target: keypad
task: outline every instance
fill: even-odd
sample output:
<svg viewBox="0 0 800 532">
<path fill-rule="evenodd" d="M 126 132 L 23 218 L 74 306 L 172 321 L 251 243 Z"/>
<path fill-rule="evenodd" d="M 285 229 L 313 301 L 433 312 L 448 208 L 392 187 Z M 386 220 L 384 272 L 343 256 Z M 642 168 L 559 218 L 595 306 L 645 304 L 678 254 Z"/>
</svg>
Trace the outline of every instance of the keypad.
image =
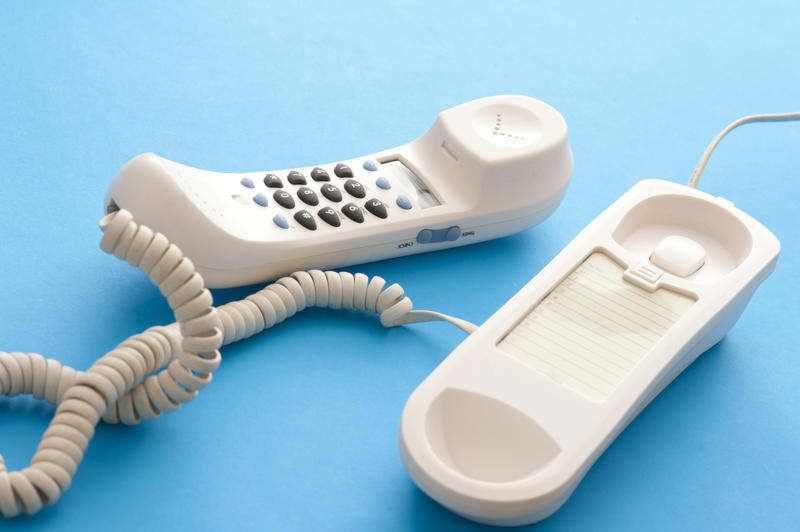
<svg viewBox="0 0 800 532">
<path fill-rule="evenodd" d="M 319 204 L 319 199 L 315 192 L 311 189 L 307 187 L 302 187 L 297 190 L 297 195 L 299 199 L 308 205 L 315 206 Z"/>
<path fill-rule="evenodd" d="M 276 175 L 271 173 L 267 173 L 263 180 L 266 187 L 273 188 L 282 188 L 283 184 L 282 180 Z"/>
<path fill-rule="evenodd" d="M 305 176 L 301 173 L 297 171 L 292 171 L 288 173 L 287 179 L 291 184 L 300 185 L 305 185 L 307 182 Z"/>
<path fill-rule="evenodd" d="M 342 209 L 343 214 L 352 220 L 358 223 L 362 223 L 364 220 L 364 216 L 363 212 L 359 206 L 354 203 L 347 203 Z"/>
<path fill-rule="evenodd" d="M 277 190 L 273 195 L 274 200 L 281 206 L 285 208 L 290 209 L 294 208 L 295 204 L 294 198 L 291 195 L 291 194 L 283 190 Z"/>
<path fill-rule="evenodd" d="M 299 224 L 306 228 L 310 230 L 316 230 L 317 227 L 316 222 L 312 214 L 306 210 L 301 210 L 295 213 L 294 218 Z"/>
<path fill-rule="evenodd" d="M 338 228 L 341 224 L 339 217 L 335 210 L 329 207 L 324 208 L 319 210 L 318 215 L 321 219 L 330 225 Z"/>
<path fill-rule="evenodd" d="M 374 196 L 366 200 L 368 188 L 381 194 L 392 189 L 392 181 L 378 173 L 379 165 L 373 160 L 363 160 L 358 169 L 363 178 L 375 171 L 369 178 L 368 186 L 357 180 L 351 167 L 344 163 L 338 163 L 332 168 L 315 167 L 308 172 L 310 181 L 302 171 L 292 170 L 284 174 L 266 173 L 263 178 L 264 192 L 259 194 L 260 183 L 249 177 L 244 177 L 238 182 L 244 187 L 254 189 L 250 194 L 232 195 L 234 199 L 239 198 L 240 203 L 248 204 L 250 200 L 260 207 L 268 208 L 270 195 L 277 206 L 271 209 L 272 221 L 278 228 L 285 229 L 296 226 L 289 217 L 293 218 L 295 222 L 308 230 L 317 230 L 320 219 L 323 227 L 341 228 L 344 218 L 360 224 L 365 222 L 365 211 L 380 219 L 388 218 L 390 211 L 386 203 Z M 403 210 L 414 208 L 408 196 L 400 194 L 389 200 L 389 204 Z M 346 201 L 345 195 L 356 199 L 341 206 L 325 206 L 325 202 L 338 203 Z M 330 182 L 333 174 L 344 181 L 337 186 Z M 320 183 L 312 188 L 308 186 L 308 181 Z M 305 210 L 304 206 L 317 207 L 313 210 Z M 288 188 L 284 188 L 284 181 L 288 181 Z M 281 214 L 274 211 L 288 209 Z"/>
<path fill-rule="evenodd" d="M 383 219 L 387 218 L 388 214 L 386 206 L 384 203 L 377 199 L 373 198 L 366 202 L 365 207 L 369 212 L 378 217 Z"/>
<path fill-rule="evenodd" d="M 319 189 L 322 195 L 329 200 L 334 202 L 338 202 L 342 201 L 342 193 L 340 189 L 333 185 L 329 184 L 325 184 Z"/>
<path fill-rule="evenodd" d="M 311 178 L 315 181 L 319 182 L 326 181 L 330 181 L 330 177 L 327 171 L 319 167 L 315 167 L 311 172 Z"/>
<path fill-rule="evenodd" d="M 350 178 L 354 176 L 352 169 L 347 165 L 343 163 L 339 163 L 335 166 L 334 171 L 335 175 L 341 178 Z"/>
<path fill-rule="evenodd" d="M 360 199 L 366 197 L 366 191 L 361 183 L 353 179 L 348 179 L 344 184 L 344 189 L 352 196 Z"/>
</svg>

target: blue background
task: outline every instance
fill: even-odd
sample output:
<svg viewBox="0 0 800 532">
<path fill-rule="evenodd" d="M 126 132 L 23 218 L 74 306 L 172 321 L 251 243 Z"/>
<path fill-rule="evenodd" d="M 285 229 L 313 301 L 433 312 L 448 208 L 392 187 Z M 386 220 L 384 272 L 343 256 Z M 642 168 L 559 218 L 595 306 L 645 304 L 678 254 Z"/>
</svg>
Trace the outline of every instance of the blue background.
<svg viewBox="0 0 800 532">
<path fill-rule="evenodd" d="M 284 168 L 341 160 L 404 143 L 423 133 L 440 110 L 479 97 L 504 93 L 533 95 L 554 105 L 567 119 L 576 162 L 572 185 L 560 209 L 543 224 L 509 238 L 459 249 L 360 266 L 358 270 L 401 283 L 419 308 L 434 309 L 480 323 L 515 293 L 592 219 L 640 178 L 655 177 L 685 182 L 705 146 L 724 125 L 743 114 L 800 109 L 800 9 L 794 1 L 657 2 L 501 2 L 310 3 L 199 2 L 189 7 L 171 3 L 5 2 L 0 21 L 0 349 L 33 351 L 83 369 L 129 334 L 172 319 L 166 303 L 141 273 L 98 250 L 104 191 L 119 166 L 144 150 L 198 167 L 232 172 Z M 483 529 L 444 510 L 417 490 L 403 469 L 395 438 L 402 408 L 411 391 L 464 337 L 455 327 L 432 323 L 384 331 L 372 316 L 313 309 L 254 339 L 227 347 L 214 383 L 182 411 L 137 427 L 100 426 L 71 488 L 57 504 L 34 517 L 0 523 L 2 529 L 84 530 L 113 525 L 115 530 L 180 529 L 366 530 Z M 736 328 L 663 392 L 607 450 L 561 510 L 535 528 L 542 530 L 707 529 L 786 530 L 800 521 L 799 320 L 800 261 L 798 227 L 800 124 L 750 125 L 730 135 L 712 159 L 699 188 L 728 198 L 772 230 L 784 244 L 778 269 L 758 291 Z M 0 449 L 12 470 L 26 466 L 54 409 L 25 397 L 0 401 Z M 244 297 L 252 288 L 215 292 L 218 302 Z"/>
</svg>

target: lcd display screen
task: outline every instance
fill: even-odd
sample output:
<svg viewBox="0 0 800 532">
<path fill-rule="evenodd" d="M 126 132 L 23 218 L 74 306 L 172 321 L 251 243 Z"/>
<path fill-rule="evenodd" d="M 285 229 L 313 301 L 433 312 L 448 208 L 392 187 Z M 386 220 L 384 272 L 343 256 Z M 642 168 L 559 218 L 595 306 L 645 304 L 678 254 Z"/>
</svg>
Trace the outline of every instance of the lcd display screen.
<svg viewBox="0 0 800 532">
<path fill-rule="evenodd" d="M 416 203 L 422 209 L 428 208 L 440 205 L 442 204 L 423 181 L 399 160 L 395 160 L 382 163 L 380 167 L 380 171 L 386 174 L 391 180 L 399 185 L 412 201 Z"/>
</svg>

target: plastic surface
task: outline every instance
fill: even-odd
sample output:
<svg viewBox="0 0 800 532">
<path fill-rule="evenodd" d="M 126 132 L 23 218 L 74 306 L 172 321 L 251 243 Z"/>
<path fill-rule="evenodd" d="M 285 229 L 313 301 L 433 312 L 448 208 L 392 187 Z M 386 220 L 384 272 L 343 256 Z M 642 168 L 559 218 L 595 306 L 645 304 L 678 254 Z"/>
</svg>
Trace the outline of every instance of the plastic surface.
<svg viewBox="0 0 800 532">
<path fill-rule="evenodd" d="M 289 184 L 289 170 L 274 170 L 241 174 L 223 174 L 193 168 L 149 154 L 140 155 L 126 164 L 112 182 L 104 200 L 108 210 L 123 208 L 132 212 L 136 219 L 171 238 L 192 259 L 210 287 L 232 287 L 263 281 L 298 270 L 337 267 L 468 244 L 505 236 L 540 222 L 554 211 L 564 197 L 572 169 L 572 156 L 567 140 L 567 127 L 559 112 L 543 102 L 526 96 L 507 95 L 481 98 L 441 112 L 425 135 L 406 145 L 352 160 L 295 169 L 308 183 Z M 358 181 L 358 199 L 346 191 L 342 201 L 322 197 L 310 206 L 303 203 L 301 195 L 315 196 L 314 190 L 328 182 L 315 182 L 311 172 L 325 170 L 335 186 L 347 188 L 347 176 Z M 294 210 L 268 203 L 267 194 L 275 191 L 262 181 L 268 172 L 283 178 L 285 190 L 298 197 Z M 325 207 L 340 212 L 341 224 L 314 223 L 314 212 Z M 408 209 L 397 206 L 398 192 L 404 190 L 413 195 Z M 268 221 L 277 214 L 286 214 L 289 228 Z M 356 204 L 363 214 L 354 220 L 344 214 Z M 433 237 L 427 242 L 417 236 L 421 229 L 431 229 Z M 378 216 L 368 207 L 377 200 L 385 206 Z M 376 185 L 373 172 L 389 181 L 389 188 Z M 376 163 L 376 171 L 363 167 L 367 161 Z M 296 216 L 303 216 L 310 221 L 304 228 Z M 344 164 L 351 170 L 337 177 Z M 297 214 L 301 207 L 311 212 Z"/>
<path fill-rule="evenodd" d="M 734 323 L 755 289 L 775 268 L 780 248 L 777 238 L 754 219 L 724 201 L 682 185 L 648 179 L 637 184 L 584 229 L 555 259 L 454 351 L 410 396 L 403 413 L 399 436 L 401 455 L 411 476 L 423 491 L 451 510 L 476 521 L 498 525 L 525 525 L 547 518 L 562 505 L 597 458 L 636 414 L 687 365 L 721 338 Z M 689 275 L 703 248 L 684 235 L 692 235 L 710 251 L 705 265 Z M 649 262 L 653 257 L 673 261 L 666 272 Z"/>
</svg>

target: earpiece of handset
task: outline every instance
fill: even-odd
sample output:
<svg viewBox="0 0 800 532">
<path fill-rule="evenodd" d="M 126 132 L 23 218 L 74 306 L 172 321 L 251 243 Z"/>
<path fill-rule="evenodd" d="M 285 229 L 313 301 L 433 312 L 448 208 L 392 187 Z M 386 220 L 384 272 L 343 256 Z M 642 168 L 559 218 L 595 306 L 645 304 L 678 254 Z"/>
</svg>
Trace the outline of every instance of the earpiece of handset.
<svg viewBox="0 0 800 532">
<path fill-rule="evenodd" d="M 424 144 L 426 152 L 435 151 L 447 171 L 459 176 L 451 182 L 454 194 L 466 195 L 486 208 L 554 210 L 562 199 L 571 176 L 573 165 L 566 122 L 557 110 L 540 100 L 520 95 L 502 95 L 475 100 L 441 112 L 429 130 L 412 144 Z"/>
</svg>

